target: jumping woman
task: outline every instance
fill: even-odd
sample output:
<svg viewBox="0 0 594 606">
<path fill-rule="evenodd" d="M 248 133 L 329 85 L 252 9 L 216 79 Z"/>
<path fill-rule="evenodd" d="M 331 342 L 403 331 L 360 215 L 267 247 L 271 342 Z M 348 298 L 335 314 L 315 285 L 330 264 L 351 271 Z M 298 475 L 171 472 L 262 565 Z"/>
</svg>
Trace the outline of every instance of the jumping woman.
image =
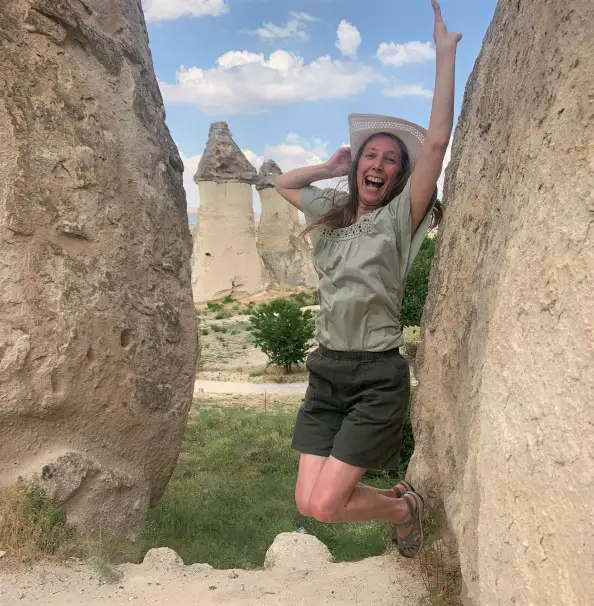
<svg viewBox="0 0 594 606">
<path fill-rule="evenodd" d="M 314 262 L 319 279 L 320 308 L 316 325 L 318 348 L 308 356 L 309 385 L 294 430 L 293 447 L 301 453 L 295 495 L 300 513 L 326 523 L 383 520 L 391 522 L 399 552 L 406 557 L 418 556 L 423 546 L 423 499 L 408 482 L 401 482 L 392 489 L 381 490 L 359 483 L 368 469 L 393 470 L 397 467 L 410 394 L 410 372 L 407 360 L 399 353 L 404 343 L 400 322 L 400 312 L 407 275 L 429 227 L 438 223 L 440 214 L 436 187 L 453 126 L 455 55 L 461 33 L 448 32 L 437 0 L 431 0 L 435 16 L 436 80 L 428 130 L 404 120 L 385 116 L 355 114 L 349 116 L 350 147 L 341 148 L 324 164 L 296 169 L 276 178 L 276 190 L 305 215 L 313 246 Z M 348 192 L 316 188 L 312 182 L 348 175 Z"/>
</svg>

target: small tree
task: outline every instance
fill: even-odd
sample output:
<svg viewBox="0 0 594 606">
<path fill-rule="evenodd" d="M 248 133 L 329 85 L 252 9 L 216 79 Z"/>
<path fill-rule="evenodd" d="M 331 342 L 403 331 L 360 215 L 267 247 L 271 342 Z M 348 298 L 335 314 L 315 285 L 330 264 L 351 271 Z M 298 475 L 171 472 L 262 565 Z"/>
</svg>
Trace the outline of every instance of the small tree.
<svg viewBox="0 0 594 606">
<path fill-rule="evenodd" d="M 309 347 L 313 338 L 315 322 L 313 313 L 308 310 L 302 311 L 297 302 L 286 299 L 278 299 L 269 303 L 261 305 L 249 318 L 251 332 L 256 346 L 260 348 L 267 356 L 271 363 L 284 367 L 286 373 L 291 372 L 292 365 L 304 362 Z"/>
<path fill-rule="evenodd" d="M 427 297 L 429 277 L 432 262 L 435 252 L 436 243 L 434 238 L 426 237 L 413 264 L 409 273 L 403 299 L 403 303 L 401 311 L 401 322 L 403 326 L 420 326 L 424 305 Z"/>
</svg>

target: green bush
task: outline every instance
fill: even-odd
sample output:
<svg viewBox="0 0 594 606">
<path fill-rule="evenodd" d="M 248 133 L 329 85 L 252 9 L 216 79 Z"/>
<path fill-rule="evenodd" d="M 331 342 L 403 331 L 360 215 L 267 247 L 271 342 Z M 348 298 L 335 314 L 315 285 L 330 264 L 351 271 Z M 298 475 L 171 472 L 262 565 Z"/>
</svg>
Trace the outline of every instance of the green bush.
<svg viewBox="0 0 594 606">
<path fill-rule="evenodd" d="M 434 238 L 426 237 L 414 262 L 409 273 L 403 299 L 403 303 L 401 311 L 401 322 L 403 326 L 411 326 L 420 325 L 424 306 L 428 292 L 428 284 L 431 265 L 435 252 L 436 243 Z"/>
<path fill-rule="evenodd" d="M 314 314 L 310 311 L 301 311 L 299 304 L 288 299 L 278 299 L 262 305 L 249 317 L 250 329 L 255 345 L 261 349 L 273 364 L 284 367 L 286 373 L 291 372 L 292 365 L 304 362 L 314 334 Z"/>
</svg>

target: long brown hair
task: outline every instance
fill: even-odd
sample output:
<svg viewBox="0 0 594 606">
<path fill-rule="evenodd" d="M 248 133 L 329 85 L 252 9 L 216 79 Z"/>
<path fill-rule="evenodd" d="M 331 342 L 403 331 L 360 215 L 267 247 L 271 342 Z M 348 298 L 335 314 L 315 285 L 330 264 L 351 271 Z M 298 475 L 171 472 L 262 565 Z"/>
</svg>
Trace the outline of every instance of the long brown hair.
<svg viewBox="0 0 594 606">
<path fill-rule="evenodd" d="M 395 141 L 399 147 L 401 154 L 401 170 L 391 188 L 385 192 L 378 204 L 378 208 L 385 206 L 403 191 L 411 174 L 410 157 L 406 146 L 402 140 L 394 134 L 381 132 L 373 134 L 364 141 L 357 152 L 348 175 L 348 192 L 342 191 L 336 188 L 333 195 L 332 206 L 330 210 L 307 226 L 302 235 L 305 235 L 318 228 L 345 228 L 356 222 L 359 198 L 359 194 L 357 178 L 359 163 L 366 146 L 370 140 L 379 135 L 386 136 Z M 430 225 L 430 229 L 436 228 L 442 217 L 442 209 L 441 204 L 437 199 L 437 187 L 430 202 L 434 203 Z"/>
</svg>

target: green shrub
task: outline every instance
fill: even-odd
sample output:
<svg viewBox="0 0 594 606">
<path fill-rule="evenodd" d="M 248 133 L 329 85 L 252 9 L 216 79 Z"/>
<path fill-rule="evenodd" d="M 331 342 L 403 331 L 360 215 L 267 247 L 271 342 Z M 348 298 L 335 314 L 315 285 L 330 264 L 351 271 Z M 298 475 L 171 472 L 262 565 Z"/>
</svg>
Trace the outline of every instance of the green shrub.
<svg viewBox="0 0 594 606">
<path fill-rule="evenodd" d="M 284 367 L 286 373 L 291 372 L 292 365 L 304 362 L 314 334 L 314 317 L 311 311 L 301 311 L 299 304 L 288 299 L 278 299 L 262 305 L 249 317 L 250 329 L 255 345 L 261 349 L 273 364 Z"/>
<path fill-rule="evenodd" d="M 403 299 L 403 303 L 401 311 L 401 322 L 403 326 L 411 326 L 420 325 L 424 306 L 427 297 L 429 276 L 432 262 L 435 252 L 436 243 L 434 238 L 426 237 L 414 262 L 409 273 Z"/>
<path fill-rule="evenodd" d="M 220 303 L 214 302 L 208 302 L 207 304 L 207 308 L 212 311 L 219 311 L 223 309 L 222 305 Z"/>
<path fill-rule="evenodd" d="M 226 296 L 223 300 L 223 304 L 228 304 L 236 302 L 236 300 L 234 297 L 230 296 Z"/>
</svg>

